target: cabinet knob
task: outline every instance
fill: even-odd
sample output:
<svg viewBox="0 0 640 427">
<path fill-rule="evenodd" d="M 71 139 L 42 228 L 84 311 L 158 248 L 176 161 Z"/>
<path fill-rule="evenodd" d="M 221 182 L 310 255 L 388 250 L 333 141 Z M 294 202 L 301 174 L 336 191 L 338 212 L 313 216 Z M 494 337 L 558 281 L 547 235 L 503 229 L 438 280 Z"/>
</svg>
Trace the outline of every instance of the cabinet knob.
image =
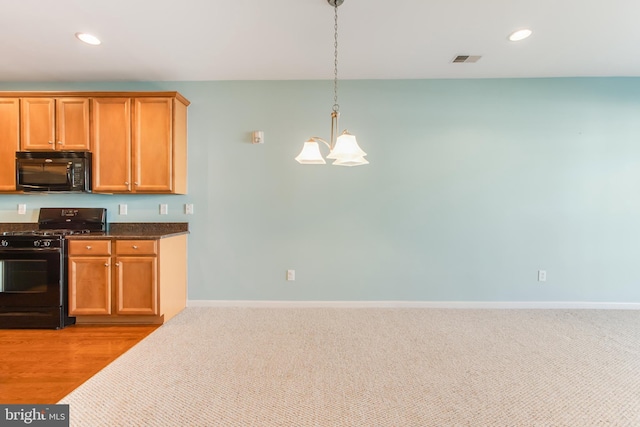
<svg viewBox="0 0 640 427">
<path fill-rule="evenodd" d="M 64 145 L 65 144 L 61 141 L 58 141 L 59 146 L 60 145 Z"/>
<path fill-rule="evenodd" d="M 107 263 L 104 264 L 105 267 L 109 267 L 109 264 Z"/>
<path fill-rule="evenodd" d="M 89 245 L 87 245 L 86 248 L 87 250 L 91 250 L 93 248 Z"/>
<path fill-rule="evenodd" d="M 125 182 L 124 184 L 128 186 L 129 184 L 129 182 Z"/>
<path fill-rule="evenodd" d="M 138 182 L 134 182 L 134 185 L 138 186 L 139 185 Z"/>
<path fill-rule="evenodd" d="M 49 144 L 53 145 L 53 141 L 48 141 L 48 145 Z"/>
<path fill-rule="evenodd" d="M 119 264 L 121 263 L 117 262 L 114 264 L 118 267 L 121 265 Z"/>
<path fill-rule="evenodd" d="M 138 249 L 138 246 L 137 245 L 133 245 L 132 248 L 134 249 Z"/>
</svg>

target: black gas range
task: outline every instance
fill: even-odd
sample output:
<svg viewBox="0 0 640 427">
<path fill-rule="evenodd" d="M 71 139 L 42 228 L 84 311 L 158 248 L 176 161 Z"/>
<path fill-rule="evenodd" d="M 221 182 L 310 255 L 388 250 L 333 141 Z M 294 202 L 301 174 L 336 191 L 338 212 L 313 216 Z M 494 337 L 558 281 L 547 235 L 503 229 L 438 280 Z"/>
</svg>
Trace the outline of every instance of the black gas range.
<svg viewBox="0 0 640 427">
<path fill-rule="evenodd" d="M 68 315 L 68 245 L 67 236 L 76 234 L 101 233 L 106 232 L 106 208 L 40 208 L 37 229 L 32 230 L 7 232 L 0 234 L 0 328 L 41 328 L 60 329 L 75 323 L 75 318 Z"/>
</svg>

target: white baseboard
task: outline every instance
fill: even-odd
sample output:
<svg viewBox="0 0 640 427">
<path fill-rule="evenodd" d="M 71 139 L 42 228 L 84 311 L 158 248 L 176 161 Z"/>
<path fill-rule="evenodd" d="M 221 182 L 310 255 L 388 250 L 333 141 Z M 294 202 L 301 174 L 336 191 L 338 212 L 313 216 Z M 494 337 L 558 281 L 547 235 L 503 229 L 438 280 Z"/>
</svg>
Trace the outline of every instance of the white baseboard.
<svg viewBox="0 0 640 427">
<path fill-rule="evenodd" d="M 640 310 L 640 303 L 597 302 L 543 301 L 520 302 L 516 301 L 433 301 L 273 301 L 251 300 L 187 300 L 187 307 L 243 307 L 266 308 L 305 308 L 316 307 L 339 308 L 440 308 L 463 309 L 608 309 L 631 310 Z"/>
</svg>

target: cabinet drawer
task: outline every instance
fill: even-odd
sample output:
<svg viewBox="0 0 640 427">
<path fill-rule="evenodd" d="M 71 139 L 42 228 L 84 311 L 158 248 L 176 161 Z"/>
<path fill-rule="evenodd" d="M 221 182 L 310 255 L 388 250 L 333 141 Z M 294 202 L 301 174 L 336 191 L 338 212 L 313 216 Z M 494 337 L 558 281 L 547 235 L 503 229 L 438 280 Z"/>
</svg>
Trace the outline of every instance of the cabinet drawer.
<svg viewBox="0 0 640 427">
<path fill-rule="evenodd" d="M 115 243 L 115 251 L 116 255 L 157 255 L 157 240 L 117 240 Z"/>
<path fill-rule="evenodd" d="M 82 255 L 111 255 L 111 240 L 69 240 L 69 254 L 73 256 Z"/>
</svg>

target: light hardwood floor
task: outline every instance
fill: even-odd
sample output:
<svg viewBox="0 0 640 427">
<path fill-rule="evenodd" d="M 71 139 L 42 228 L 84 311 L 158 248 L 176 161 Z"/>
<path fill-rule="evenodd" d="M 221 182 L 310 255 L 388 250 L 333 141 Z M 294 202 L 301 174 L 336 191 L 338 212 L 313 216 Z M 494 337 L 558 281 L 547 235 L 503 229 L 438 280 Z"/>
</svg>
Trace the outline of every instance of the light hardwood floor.
<svg viewBox="0 0 640 427">
<path fill-rule="evenodd" d="M 54 404 L 156 329 L 159 326 L 117 326 L 73 325 L 60 330 L 0 330 L 0 404 Z"/>
</svg>

